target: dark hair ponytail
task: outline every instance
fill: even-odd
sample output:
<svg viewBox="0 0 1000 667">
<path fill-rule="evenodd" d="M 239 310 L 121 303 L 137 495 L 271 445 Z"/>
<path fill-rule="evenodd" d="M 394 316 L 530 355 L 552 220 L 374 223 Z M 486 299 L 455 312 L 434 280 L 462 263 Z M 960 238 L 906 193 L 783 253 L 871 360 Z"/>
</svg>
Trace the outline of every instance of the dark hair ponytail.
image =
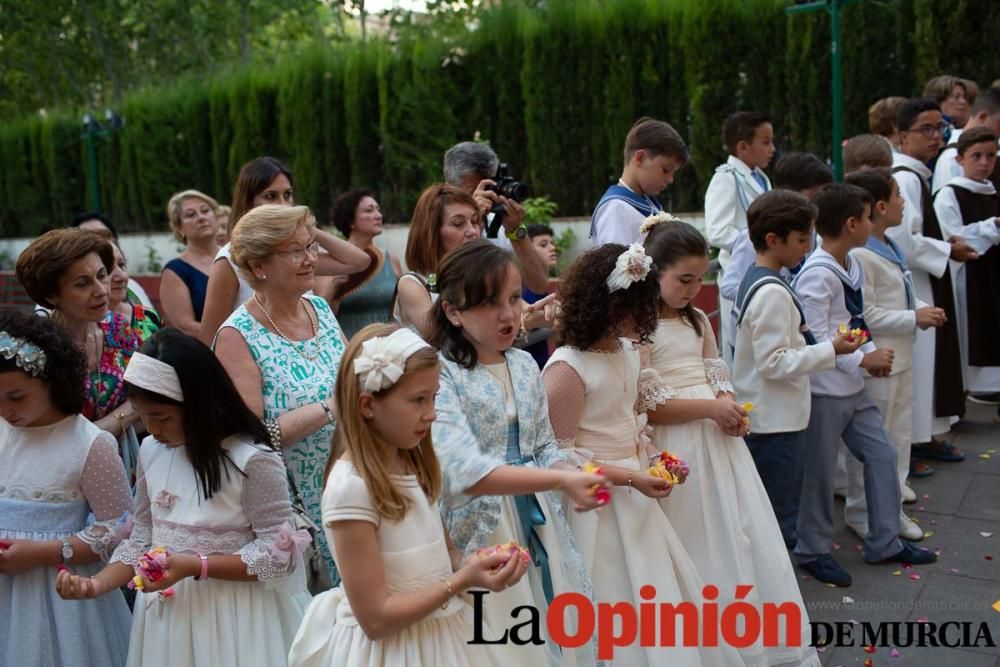
<svg viewBox="0 0 1000 667">
<path fill-rule="evenodd" d="M 657 223 L 650 230 L 644 242 L 645 251 L 652 258 L 658 274 L 685 258 L 693 256 L 709 257 L 709 245 L 704 236 L 694 226 L 679 220 L 670 220 Z M 703 334 L 705 321 L 697 312 L 692 303 L 687 303 L 679 312 L 682 320 L 694 329 L 700 338 Z"/>
<path fill-rule="evenodd" d="M 145 342 L 139 352 L 169 365 L 176 371 L 184 398 L 183 403 L 157 393 L 127 383 L 128 396 L 140 396 L 150 401 L 181 407 L 182 411 L 185 449 L 198 478 L 203 497 L 210 498 L 221 487 L 223 470 L 228 480 L 228 466 L 243 474 L 229 458 L 222 446 L 224 440 L 235 435 L 244 436 L 268 449 L 272 446 L 262 421 L 248 408 L 221 364 L 209 348 L 196 339 L 172 327 L 160 330 Z"/>
</svg>

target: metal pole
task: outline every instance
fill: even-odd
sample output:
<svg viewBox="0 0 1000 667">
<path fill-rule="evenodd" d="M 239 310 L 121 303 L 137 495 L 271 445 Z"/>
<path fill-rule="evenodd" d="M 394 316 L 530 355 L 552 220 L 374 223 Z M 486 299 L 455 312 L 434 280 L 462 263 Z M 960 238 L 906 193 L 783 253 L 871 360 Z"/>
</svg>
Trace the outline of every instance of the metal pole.
<svg viewBox="0 0 1000 667">
<path fill-rule="evenodd" d="M 843 179 L 842 143 L 843 129 L 843 101 L 841 59 L 841 37 L 840 0 L 832 0 L 829 4 L 831 19 L 832 92 L 832 154 L 835 179 L 839 181 Z"/>
</svg>

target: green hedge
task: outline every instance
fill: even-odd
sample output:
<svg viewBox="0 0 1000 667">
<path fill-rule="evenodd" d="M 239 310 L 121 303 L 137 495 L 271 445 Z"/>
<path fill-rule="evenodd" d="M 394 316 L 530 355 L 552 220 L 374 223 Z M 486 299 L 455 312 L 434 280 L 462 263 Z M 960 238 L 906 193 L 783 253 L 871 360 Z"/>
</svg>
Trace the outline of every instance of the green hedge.
<svg viewBox="0 0 1000 667">
<path fill-rule="evenodd" d="M 735 109 L 759 108 L 773 114 L 780 146 L 830 156 L 829 19 L 825 12 L 787 16 L 783 0 L 550 0 L 543 9 L 528 9 L 513 1 L 479 14 L 476 28 L 455 36 L 427 26 L 394 43 L 379 40 L 315 49 L 269 66 L 239 69 L 210 79 L 190 78 L 130 93 L 118 107 L 126 123 L 123 131 L 97 141 L 101 202 L 127 230 L 166 229 L 164 204 L 173 192 L 193 186 L 228 202 L 238 167 L 255 156 L 269 154 L 286 160 L 296 175 L 296 198 L 325 220 L 335 194 L 353 185 L 375 188 L 391 221 L 405 220 L 422 188 L 441 178 L 441 154 L 450 145 L 480 132 L 535 193 L 555 199 L 562 215 L 586 215 L 620 171 L 622 142 L 629 125 L 641 114 L 670 120 L 690 142 L 694 163 L 662 197 L 674 210 L 696 209 L 715 165 L 725 158 L 720 133 L 722 120 Z M 988 85 L 1000 71 L 1000 55 L 987 47 L 1000 20 L 1000 5 L 992 0 L 900 0 L 854 4 L 843 10 L 846 134 L 866 131 L 868 104 L 888 94 L 913 95 L 933 73 L 952 72 Z M 0 126 L 0 228 L 5 236 L 28 235 L 63 224 L 76 212 L 90 206 L 86 190 L 88 162 L 76 114 L 50 114 Z"/>
</svg>

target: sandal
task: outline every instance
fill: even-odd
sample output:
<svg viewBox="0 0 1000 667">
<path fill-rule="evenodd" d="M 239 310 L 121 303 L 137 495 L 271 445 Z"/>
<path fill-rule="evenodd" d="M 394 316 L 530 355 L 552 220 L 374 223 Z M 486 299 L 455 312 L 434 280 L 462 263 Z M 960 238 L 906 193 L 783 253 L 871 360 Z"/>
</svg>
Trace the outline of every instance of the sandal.
<svg viewBox="0 0 1000 667">
<path fill-rule="evenodd" d="M 911 458 L 910 465 L 909 477 L 914 478 L 922 478 L 931 476 L 934 472 L 934 469 L 927 464 L 921 461 Z"/>
<path fill-rule="evenodd" d="M 965 460 L 965 454 L 958 448 L 946 442 L 932 438 L 930 442 L 912 444 L 911 449 L 911 454 L 917 457 L 945 462 L 959 462 Z"/>
</svg>

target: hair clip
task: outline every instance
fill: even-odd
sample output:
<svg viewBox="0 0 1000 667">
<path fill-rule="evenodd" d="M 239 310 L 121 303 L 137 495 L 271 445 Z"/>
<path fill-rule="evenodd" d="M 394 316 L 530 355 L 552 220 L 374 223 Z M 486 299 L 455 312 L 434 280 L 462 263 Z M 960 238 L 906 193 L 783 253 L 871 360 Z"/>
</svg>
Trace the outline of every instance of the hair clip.
<svg viewBox="0 0 1000 667">
<path fill-rule="evenodd" d="M 36 345 L 25 339 L 13 336 L 4 331 L 0 331 L 0 354 L 9 360 L 13 359 L 19 368 L 33 377 L 44 377 L 47 365 L 47 357 L 44 351 Z"/>
</svg>

